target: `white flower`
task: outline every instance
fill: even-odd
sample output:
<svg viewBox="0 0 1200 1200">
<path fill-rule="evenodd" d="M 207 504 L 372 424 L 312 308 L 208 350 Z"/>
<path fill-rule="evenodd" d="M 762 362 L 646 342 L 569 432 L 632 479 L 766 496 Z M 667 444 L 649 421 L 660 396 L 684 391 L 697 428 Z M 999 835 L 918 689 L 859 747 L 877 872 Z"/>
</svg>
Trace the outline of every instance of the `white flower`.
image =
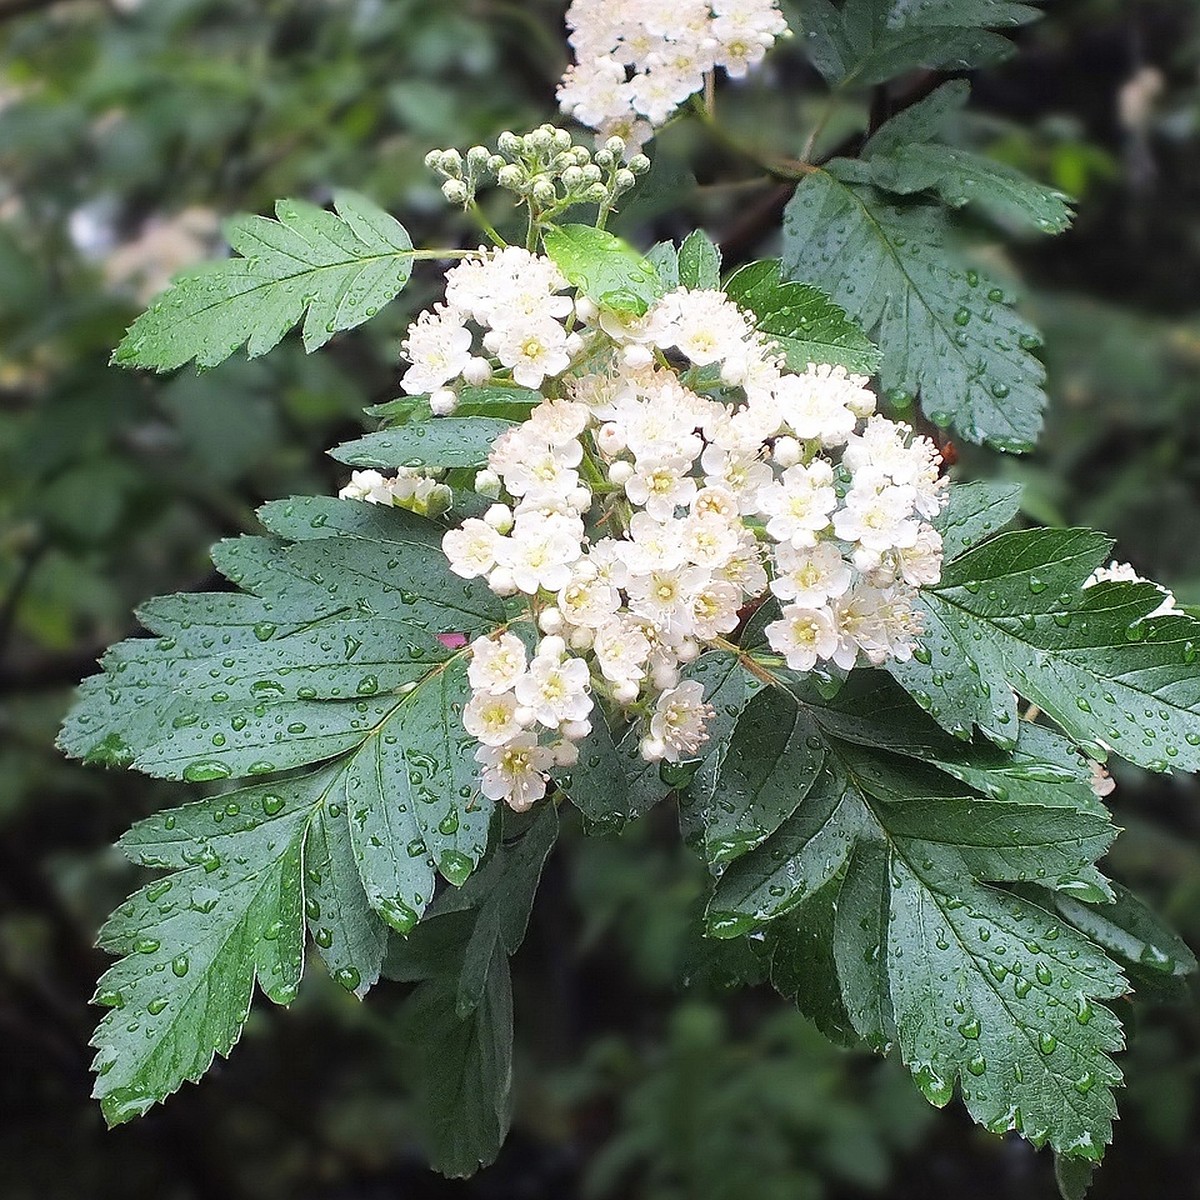
<svg viewBox="0 0 1200 1200">
<path fill-rule="evenodd" d="M 432 392 L 461 375 L 471 359 L 472 334 L 463 324 L 462 315 L 453 309 L 440 306 L 423 313 L 409 327 L 401 349 L 411 365 L 402 378 L 402 387 L 407 394 L 416 395 Z"/>
<path fill-rule="evenodd" d="M 912 487 L 886 484 L 879 490 L 854 488 L 847 496 L 845 506 L 834 515 L 835 536 L 845 541 L 854 542 L 862 553 L 856 552 L 855 560 L 862 570 L 877 566 L 883 555 L 890 550 L 910 549 L 916 546 L 921 524 L 913 516 L 916 493 Z"/>
<path fill-rule="evenodd" d="M 742 597 L 740 589 L 731 583 L 717 579 L 705 582 L 691 594 L 692 633 L 696 637 L 707 641 L 734 630 L 739 622 L 739 612 Z"/>
<path fill-rule="evenodd" d="M 630 611 L 645 618 L 667 634 L 673 636 L 687 636 L 692 630 L 691 597 L 706 580 L 707 573 L 700 568 L 679 566 L 674 568 L 658 567 L 644 574 L 632 577 L 627 584 Z"/>
<path fill-rule="evenodd" d="M 697 490 L 695 480 L 685 473 L 692 467 L 692 460 L 687 458 L 671 458 L 663 460 L 639 460 L 634 474 L 625 484 L 625 492 L 632 503 L 643 507 L 650 516 L 661 522 L 672 518 L 677 507 L 689 505 Z"/>
<path fill-rule="evenodd" d="M 705 726 L 714 713 L 713 707 L 705 702 L 703 684 L 691 679 L 663 692 L 658 698 L 650 723 L 650 736 L 663 744 L 666 761 L 676 762 L 695 757 L 708 737 Z"/>
<path fill-rule="evenodd" d="M 516 682 L 515 695 L 520 704 L 531 709 L 539 722 L 548 728 L 557 728 L 562 722 L 579 721 L 587 717 L 592 707 L 592 700 L 588 693 L 589 675 L 587 665 L 582 659 L 573 657 L 562 658 L 539 654 L 533 660 L 527 673 Z"/>
<path fill-rule="evenodd" d="M 502 364 L 511 369 L 514 381 L 523 386 L 535 389 L 541 387 L 545 378 L 559 375 L 571 364 L 565 329 L 555 320 L 532 318 L 494 329 L 484 337 L 484 345 L 498 357 Z"/>
<path fill-rule="evenodd" d="M 516 697 L 510 692 L 495 694 L 488 692 L 477 692 L 463 709 L 462 721 L 465 730 L 486 746 L 502 746 L 523 732 L 523 726 L 517 718 L 519 703 Z"/>
<path fill-rule="evenodd" d="M 519 515 L 511 535 L 503 545 L 503 564 L 511 570 L 515 586 L 524 593 L 533 594 L 541 588 L 555 592 L 566 586 L 571 577 L 571 566 L 580 556 L 582 547 L 569 519 L 532 513 Z"/>
<path fill-rule="evenodd" d="M 758 489 L 758 503 L 761 511 L 768 516 L 767 533 L 776 540 L 790 543 L 797 548 L 816 545 L 816 534 L 828 526 L 830 514 L 837 505 L 837 495 L 832 485 L 833 475 L 832 467 L 826 460 L 818 459 L 806 467 L 801 465 L 788 468 L 783 474 L 781 481 Z"/>
<path fill-rule="evenodd" d="M 442 538 L 442 548 L 454 573 L 465 578 L 471 578 L 486 574 L 496 565 L 504 540 L 492 527 L 482 520 L 470 517 L 457 529 L 449 530 Z"/>
<path fill-rule="evenodd" d="M 650 655 L 651 645 L 640 625 L 632 621 L 615 618 L 596 631 L 593 650 L 605 679 L 617 683 L 641 680 L 645 674 L 645 665 Z"/>
<path fill-rule="evenodd" d="M 838 648 L 838 635 L 832 614 L 828 608 L 807 608 L 796 605 L 786 605 L 781 611 L 781 619 L 767 625 L 765 632 L 771 647 L 783 655 L 789 668 L 804 672 L 811 671 L 819 660 L 831 658 Z"/>
<path fill-rule="evenodd" d="M 516 811 L 524 812 L 545 795 L 548 772 L 555 763 L 552 751 L 538 744 L 535 734 L 522 732 L 504 746 L 495 747 L 483 745 L 476 752 L 476 760 L 482 764 L 481 790 L 489 799 L 505 802 Z"/>
<path fill-rule="evenodd" d="M 495 694 L 509 691 L 526 670 L 526 649 L 520 639 L 509 633 L 505 633 L 496 638 L 479 637 L 470 644 L 471 658 L 468 667 L 468 680 L 473 688 Z"/>
<path fill-rule="evenodd" d="M 595 574 L 588 578 L 575 577 L 558 594 L 559 609 L 564 619 L 571 625 L 597 628 L 607 623 L 620 607 L 621 597 L 617 589 Z"/>
<path fill-rule="evenodd" d="M 735 354 L 744 354 L 743 341 L 751 336 L 753 329 L 739 308 L 719 291 L 677 289 L 659 301 L 669 316 L 670 324 L 658 338 L 660 348 L 676 348 L 698 366 L 710 365 Z"/>
<path fill-rule="evenodd" d="M 822 543 L 814 547 L 798 550 L 787 544 L 780 545 L 775 551 L 776 575 L 770 586 L 775 596 L 804 608 L 821 608 L 832 598 L 843 595 L 850 587 L 853 580 L 853 573 L 836 546 L 828 543 Z"/>
</svg>

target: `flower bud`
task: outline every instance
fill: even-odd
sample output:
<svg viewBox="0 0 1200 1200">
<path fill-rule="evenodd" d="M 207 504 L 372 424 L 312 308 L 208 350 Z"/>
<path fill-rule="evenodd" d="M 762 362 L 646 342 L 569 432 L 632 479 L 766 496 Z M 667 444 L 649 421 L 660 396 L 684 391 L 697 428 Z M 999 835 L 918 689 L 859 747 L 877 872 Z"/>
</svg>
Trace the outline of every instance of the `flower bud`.
<svg viewBox="0 0 1200 1200">
<path fill-rule="evenodd" d="M 590 720 L 585 719 L 576 721 L 568 721 L 559 726 L 559 730 L 563 737 L 572 742 L 581 741 L 590 734 L 592 727 Z"/>
<path fill-rule="evenodd" d="M 579 651 L 586 651 L 593 645 L 595 636 L 593 630 L 587 627 L 578 627 L 573 629 L 568 639 L 570 648 Z"/>
<path fill-rule="evenodd" d="M 648 347 L 637 344 L 631 344 L 623 347 L 622 356 L 626 365 L 632 369 L 636 369 L 648 366 L 654 361 L 653 353 Z"/>
<path fill-rule="evenodd" d="M 610 482 L 617 486 L 623 486 L 633 477 L 635 470 L 634 465 L 625 460 L 618 460 L 609 466 L 608 475 Z"/>
<path fill-rule="evenodd" d="M 553 183 L 546 176 L 540 176 L 533 184 L 531 188 L 531 194 L 538 203 L 544 206 L 552 205 L 558 200 L 558 195 Z"/>
<path fill-rule="evenodd" d="M 565 345 L 565 349 L 568 355 L 573 359 L 583 351 L 585 344 L 584 338 L 578 332 L 574 332 L 567 337 Z"/>
<path fill-rule="evenodd" d="M 497 140 L 498 149 L 502 154 L 510 156 L 519 153 L 522 148 L 522 139 L 512 131 L 505 130 L 501 132 Z"/>
<path fill-rule="evenodd" d="M 484 516 L 484 521 L 502 535 L 510 532 L 514 523 L 514 516 L 510 507 L 500 502 L 489 507 Z M 486 472 L 480 472 L 476 477 L 476 491 L 486 495 L 479 487 L 479 479 Z M 497 490 L 500 483 L 497 478 Z M 492 474 L 490 471 L 485 474 Z"/>
<path fill-rule="evenodd" d="M 602 183 L 593 183 L 583 195 L 584 199 L 590 202 L 597 203 L 604 203 L 608 198 L 608 188 Z"/>
<path fill-rule="evenodd" d="M 470 195 L 468 187 L 458 179 L 449 179 L 442 186 L 442 191 L 445 198 L 449 203 L 457 205 L 464 205 L 469 201 Z"/>
<path fill-rule="evenodd" d="M 518 590 L 510 568 L 502 566 L 496 566 L 488 576 L 488 586 L 498 596 L 505 597 L 514 595 Z"/>
<path fill-rule="evenodd" d="M 777 438 L 774 447 L 774 460 L 780 467 L 785 469 L 801 462 L 803 458 L 803 448 L 795 438 L 788 436 Z"/>
<path fill-rule="evenodd" d="M 626 439 L 623 430 L 614 422 L 608 422 L 599 428 L 597 432 L 597 444 L 603 454 L 610 457 L 620 454 L 626 447 Z"/>
<path fill-rule="evenodd" d="M 453 502 L 453 495 L 452 490 L 447 484 L 439 483 L 432 487 L 424 503 L 424 509 L 425 515 L 432 519 L 440 518 L 448 511 Z"/>
<path fill-rule="evenodd" d="M 430 396 L 430 408 L 434 416 L 447 416 L 454 412 L 458 405 L 458 396 L 454 391 L 448 388 L 442 388 L 434 391 Z"/>
<path fill-rule="evenodd" d="M 579 759 L 579 749 L 568 740 L 564 740 L 551 747 L 554 764 L 559 767 L 567 768 L 575 766 Z"/>
<path fill-rule="evenodd" d="M 572 145 L 572 138 L 570 133 L 566 129 L 556 128 L 553 134 L 553 144 L 555 148 L 561 151 L 569 150 Z"/>
<path fill-rule="evenodd" d="M 676 651 L 680 662 L 689 663 L 695 660 L 700 655 L 700 644 L 695 640 L 690 638 L 684 640 Z"/>
<path fill-rule="evenodd" d="M 553 635 L 561 633 L 565 623 L 562 615 L 559 609 L 555 607 L 547 607 L 538 615 L 538 625 L 542 632 L 548 635 Z"/>
<path fill-rule="evenodd" d="M 505 167 L 506 161 L 502 155 L 494 154 L 487 159 L 487 168 L 490 173 L 495 175 Z"/>
<path fill-rule="evenodd" d="M 618 136 L 613 136 L 606 140 L 603 148 L 615 158 L 623 158 L 626 148 L 626 144 L 625 140 Z"/>
<path fill-rule="evenodd" d="M 635 186 L 636 180 L 634 173 L 630 170 L 624 168 L 617 171 L 614 178 L 614 185 L 617 192 L 625 192 Z"/>
<path fill-rule="evenodd" d="M 433 149 L 428 152 L 424 159 L 424 164 L 426 168 L 432 171 L 439 171 L 441 167 L 442 151 L 438 149 Z"/>
<path fill-rule="evenodd" d="M 642 758 L 649 762 L 661 761 L 666 755 L 666 745 L 662 740 L 652 737 L 647 737 L 642 740 L 639 747 Z"/>
<path fill-rule="evenodd" d="M 492 365 L 486 358 L 476 356 L 469 359 L 463 371 L 463 378 L 468 385 L 478 387 L 487 383 L 492 375 Z"/>
<path fill-rule="evenodd" d="M 523 190 L 526 182 L 525 171 L 515 164 L 508 164 L 499 170 L 497 177 L 497 182 L 502 188 L 519 192 Z"/>
<path fill-rule="evenodd" d="M 590 490 L 583 485 L 572 490 L 568 499 L 571 506 L 577 511 L 581 513 L 585 512 L 590 508 L 592 501 L 592 494 Z"/>
<path fill-rule="evenodd" d="M 570 153 L 576 165 L 581 166 L 587 165 L 592 159 L 592 153 L 584 146 L 575 146 Z"/>
<path fill-rule="evenodd" d="M 525 136 L 524 143 L 526 147 L 535 151 L 544 151 L 550 148 L 553 142 L 553 127 L 544 125 Z"/>
<path fill-rule="evenodd" d="M 442 152 L 441 156 L 440 169 L 447 174 L 454 178 L 460 177 L 462 168 L 462 156 L 458 150 L 452 148 Z"/>
<path fill-rule="evenodd" d="M 652 670 L 652 680 L 655 687 L 661 691 L 675 687 L 679 682 L 679 671 L 673 666 L 661 663 Z"/>
<path fill-rule="evenodd" d="M 600 150 L 594 156 L 594 162 L 599 166 L 606 169 L 612 166 L 614 160 L 612 155 L 606 150 Z"/>
<path fill-rule="evenodd" d="M 580 321 L 586 324 L 591 324 L 596 320 L 599 310 L 595 303 L 586 296 L 579 295 L 575 302 L 575 314 Z"/>
<path fill-rule="evenodd" d="M 477 145 L 472 147 L 468 150 L 467 157 L 467 163 L 472 169 L 477 171 L 486 168 L 489 161 L 490 155 L 487 148 L 481 145 Z"/>
<path fill-rule="evenodd" d="M 645 173 L 649 170 L 651 165 L 650 160 L 645 154 L 636 154 L 628 162 L 627 167 L 636 175 L 640 175 Z"/>
<path fill-rule="evenodd" d="M 624 705 L 632 704 L 637 700 L 640 693 L 639 685 L 635 681 L 627 680 L 615 685 L 612 690 L 613 699 L 619 704 Z"/>
<path fill-rule="evenodd" d="M 536 657 L 540 658 L 561 659 L 566 652 L 567 647 L 564 639 L 556 635 L 550 635 L 542 639 L 537 648 Z"/>
<path fill-rule="evenodd" d="M 582 169 L 578 166 L 572 165 L 567 167 L 562 171 L 561 178 L 562 182 L 565 187 L 573 191 L 579 188 L 584 182 L 584 175 Z"/>
<path fill-rule="evenodd" d="M 589 183 L 594 183 L 598 182 L 603 178 L 603 174 L 600 168 L 593 163 L 581 168 L 581 176 Z"/>
<path fill-rule="evenodd" d="M 514 712 L 514 719 L 521 725 L 527 728 L 536 722 L 536 715 L 533 709 L 528 706 L 519 706 Z"/>
</svg>

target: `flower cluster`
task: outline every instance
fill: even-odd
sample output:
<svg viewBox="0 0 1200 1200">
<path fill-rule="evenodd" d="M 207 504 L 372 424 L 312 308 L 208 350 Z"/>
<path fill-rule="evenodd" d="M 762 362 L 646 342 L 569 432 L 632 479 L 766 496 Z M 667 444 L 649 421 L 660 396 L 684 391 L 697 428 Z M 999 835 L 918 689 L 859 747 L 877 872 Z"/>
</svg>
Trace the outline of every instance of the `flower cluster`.
<svg viewBox="0 0 1200 1200">
<path fill-rule="evenodd" d="M 789 28 L 778 9 L 778 0 L 678 0 L 667 7 L 655 0 L 573 0 L 567 18 L 575 60 L 564 75 L 558 94 L 562 110 L 606 136 L 616 133 L 633 145 L 641 145 L 685 101 L 704 86 L 705 75 L 720 66 L 731 76 L 743 76 Z"/>
<path fill-rule="evenodd" d="M 637 153 L 626 162 L 626 141 L 612 136 L 596 153 L 575 142 L 568 131 L 546 124 L 522 136 L 507 130 L 499 135 L 496 153 L 481 145 L 471 147 L 464 156 L 456 149 L 434 149 L 424 158 L 427 167 L 443 178 L 442 192 L 449 203 L 466 207 L 473 203 L 480 187 L 493 183 L 519 197 L 541 219 L 550 220 L 577 204 L 596 204 L 610 210 L 621 196 L 634 186 L 636 177 L 649 169 L 649 159 Z"/>
<path fill-rule="evenodd" d="M 825 365 L 790 373 L 772 342 L 757 332 L 752 318 L 719 291 L 676 289 L 635 319 L 573 296 L 551 260 L 509 247 L 482 253 L 448 272 L 446 304 L 419 318 L 409 333 L 406 390 L 433 389 L 437 411 L 451 411 L 460 381 L 517 382 L 545 396 L 526 421 L 498 437 L 475 489 L 497 500 L 487 512 L 446 533 L 442 544 L 452 570 L 463 578 L 481 577 L 537 626 L 539 639 L 527 646 L 511 631 L 472 642 L 466 728 L 478 739 L 484 793 L 522 809 L 544 794 L 549 771 L 572 764 L 598 698 L 645 726 L 640 751 L 647 760 L 683 761 L 698 757 L 710 711 L 699 683 L 682 679 L 682 668 L 708 645 L 721 644 L 771 593 L 780 610 L 763 632 L 780 665 L 795 671 L 908 658 L 919 629 L 913 605 L 916 589 L 940 576 L 942 546 L 930 522 L 944 501 L 934 444 L 877 414 L 865 379 Z"/>
</svg>

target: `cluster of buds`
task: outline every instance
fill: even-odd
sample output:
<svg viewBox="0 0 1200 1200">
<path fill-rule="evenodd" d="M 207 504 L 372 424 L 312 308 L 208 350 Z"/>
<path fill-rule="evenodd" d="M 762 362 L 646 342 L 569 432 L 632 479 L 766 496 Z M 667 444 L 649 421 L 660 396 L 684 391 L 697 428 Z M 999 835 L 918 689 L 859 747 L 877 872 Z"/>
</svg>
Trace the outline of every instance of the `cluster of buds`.
<svg viewBox="0 0 1200 1200">
<path fill-rule="evenodd" d="M 493 184 L 514 194 L 541 218 L 550 219 L 576 205 L 593 204 L 609 209 L 634 186 L 637 177 L 649 169 L 649 160 L 639 153 L 625 162 L 626 144 L 620 137 L 612 137 L 597 152 L 575 143 L 569 131 L 546 124 L 523 136 L 507 130 L 500 134 L 495 153 L 480 145 L 469 148 L 465 156 L 456 149 L 433 150 L 425 157 L 426 166 L 443 179 L 442 192 L 448 202 L 465 207 L 472 205 L 480 188 Z"/>
<path fill-rule="evenodd" d="M 448 511 L 453 500 L 452 489 L 430 472 L 400 467 L 396 475 L 388 477 L 373 469 L 353 471 L 349 482 L 339 491 L 339 498 L 357 500 L 369 503 L 402 508 L 429 519 L 438 519 Z"/>
</svg>

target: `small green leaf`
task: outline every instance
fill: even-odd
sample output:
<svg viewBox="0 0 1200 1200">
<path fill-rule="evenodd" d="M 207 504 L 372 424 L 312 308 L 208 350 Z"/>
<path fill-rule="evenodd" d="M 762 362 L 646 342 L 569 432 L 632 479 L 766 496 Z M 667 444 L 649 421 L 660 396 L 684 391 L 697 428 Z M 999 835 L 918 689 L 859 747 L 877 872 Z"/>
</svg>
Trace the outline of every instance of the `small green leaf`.
<svg viewBox="0 0 1200 1200">
<path fill-rule="evenodd" d="M 791 370 L 803 372 L 810 363 L 840 365 L 853 372 L 870 375 L 880 366 L 881 354 L 856 324 L 818 288 L 802 283 L 781 281 L 781 268 L 778 260 L 764 260 L 741 267 L 728 281 L 726 289 L 729 297 L 755 316 L 758 329 L 773 338 L 783 352 Z"/>
<path fill-rule="evenodd" d="M 538 393 L 522 387 L 492 385 L 481 387 L 464 387 L 459 391 L 455 414 L 457 418 L 484 417 L 513 422 L 523 422 L 532 410 L 544 398 Z M 430 408 L 428 396 L 417 396 L 403 396 L 366 408 L 367 415 L 379 419 L 384 427 L 402 426 L 412 422 L 426 422 L 435 419 Z"/>
<path fill-rule="evenodd" d="M 307 352 L 322 346 L 337 331 L 352 328 L 371 318 L 405 286 L 411 273 L 414 250 L 407 232 L 399 223 L 361 196 L 345 191 L 335 197 L 336 215 L 300 200 L 281 200 L 276 207 L 277 221 L 255 216 L 237 218 L 228 227 L 228 237 L 238 256 L 181 275 L 132 326 L 112 358 L 117 365 L 169 371 L 195 358 L 199 368 L 216 366 L 247 342 L 251 358 L 267 353 L 304 316 L 303 340 Z"/>
<path fill-rule="evenodd" d="M 571 284 L 600 307 L 635 316 L 642 316 L 666 290 L 652 264 L 624 241 L 609 232 L 584 225 L 567 225 L 548 229 L 544 236 L 545 250 Z"/>
<path fill-rule="evenodd" d="M 719 248 L 703 230 L 696 230 L 687 237 L 680 247 L 678 255 L 678 274 L 679 286 L 695 290 L 719 290 L 722 256 Z"/>
<path fill-rule="evenodd" d="M 582 812 L 589 833 L 605 833 L 618 831 L 638 814 L 631 804 L 630 788 L 625 761 L 614 740 L 603 711 L 598 709 L 592 713 L 592 731 L 578 745 L 579 759 L 561 785 L 573 804 Z"/>
<path fill-rule="evenodd" d="M 481 416 L 445 416 L 407 423 L 394 428 L 373 433 L 339 446 L 330 452 L 333 458 L 350 466 L 381 468 L 387 470 L 402 468 L 427 468 L 431 469 L 477 467 L 485 465 L 493 443 L 499 435 L 515 426 L 513 421 Z"/>
</svg>

